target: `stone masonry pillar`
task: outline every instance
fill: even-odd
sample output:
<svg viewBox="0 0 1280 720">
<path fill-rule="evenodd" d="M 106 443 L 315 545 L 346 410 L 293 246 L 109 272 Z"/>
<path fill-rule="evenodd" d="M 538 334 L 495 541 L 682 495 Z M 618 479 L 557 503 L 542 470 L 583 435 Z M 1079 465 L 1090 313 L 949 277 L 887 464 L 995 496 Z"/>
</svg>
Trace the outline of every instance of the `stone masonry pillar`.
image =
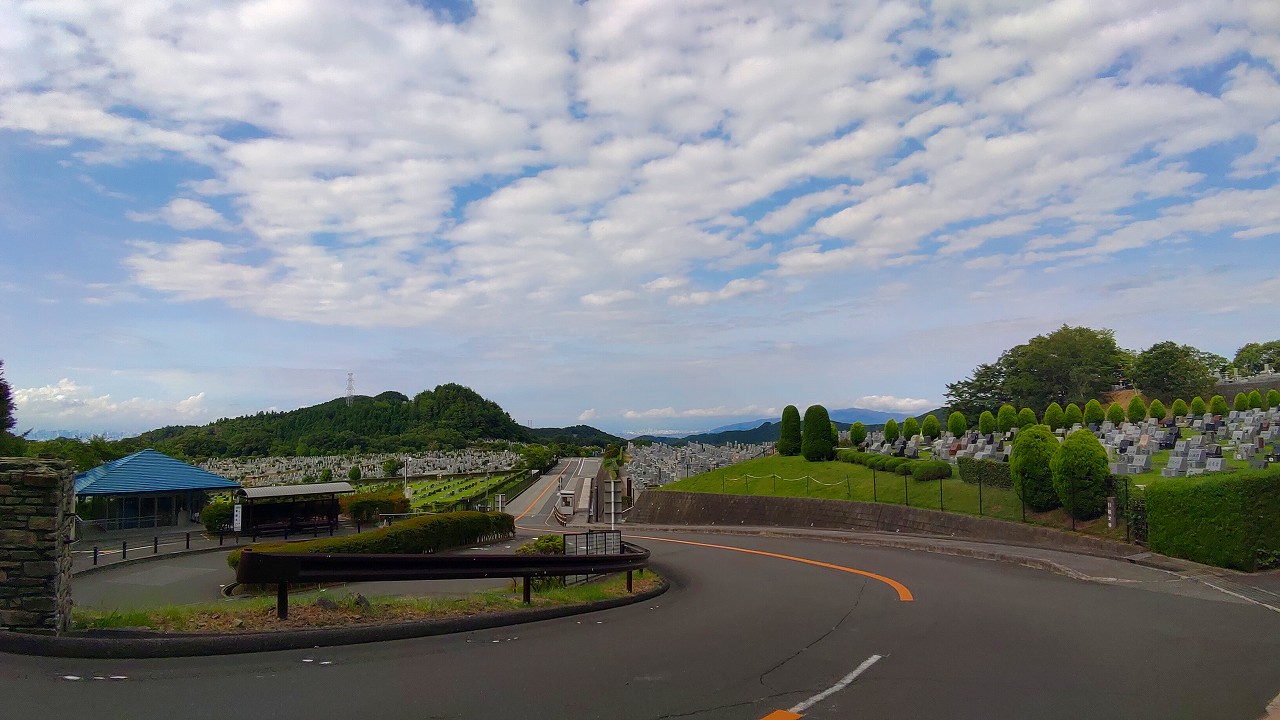
<svg viewBox="0 0 1280 720">
<path fill-rule="evenodd" d="M 0 458 L 0 629 L 57 634 L 69 629 L 71 616 L 71 559 L 69 543 L 74 517 L 74 494 L 72 466 L 65 461 L 27 458 Z"/>
</svg>

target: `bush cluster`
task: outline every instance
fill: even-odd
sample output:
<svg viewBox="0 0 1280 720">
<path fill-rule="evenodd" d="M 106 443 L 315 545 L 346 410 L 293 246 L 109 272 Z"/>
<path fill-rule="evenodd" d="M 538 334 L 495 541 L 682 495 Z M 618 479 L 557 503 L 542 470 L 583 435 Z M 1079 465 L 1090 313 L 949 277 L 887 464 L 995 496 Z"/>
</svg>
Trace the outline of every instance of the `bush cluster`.
<svg viewBox="0 0 1280 720">
<path fill-rule="evenodd" d="M 565 551 L 564 535 L 550 534 L 538 537 L 523 544 L 516 549 L 516 554 L 557 555 L 563 555 Z"/>
<path fill-rule="evenodd" d="M 1104 512 L 1110 480 L 1107 452 L 1095 435 L 1089 431 L 1083 429 L 1069 434 L 1050 461 L 1053 486 L 1063 507 L 1076 518 L 1087 519 L 1097 517 Z"/>
<path fill-rule="evenodd" d="M 401 492 L 393 490 L 385 490 L 374 492 L 356 493 L 343 496 L 339 500 L 341 511 L 354 521 L 370 522 L 377 519 L 380 514 L 405 513 L 409 512 L 410 503 Z"/>
<path fill-rule="evenodd" d="M 972 484 L 980 483 L 984 486 L 1006 488 L 1012 488 L 1012 481 L 1008 463 L 989 460 L 979 460 L 967 457 L 958 458 L 957 465 L 960 481 Z"/>
<path fill-rule="evenodd" d="M 948 462 L 939 460 L 922 460 L 910 462 L 911 476 L 918 481 L 942 480 L 952 477 L 953 471 L 952 465 Z"/>
<path fill-rule="evenodd" d="M 411 518 L 382 529 L 357 534 L 298 542 L 264 543 L 249 546 L 255 551 L 270 552 L 384 554 L 415 554 L 433 552 L 480 542 L 508 537 L 514 534 L 514 518 L 509 514 L 460 511 L 449 513 Z M 242 550 L 235 550 L 228 555 L 227 562 L 233 569 L 238 567 Z"/>
<path fill-rule="evenodd" d="M 233 504 L 230 500 L 223 499 L 212 502 L 200 511 L 200 521 L 209 532 L 216 532 L 231 525 L 234 511 Z"/>
<path fill-rule="evenodd" d="M 1170 478 L 1148 486 L 1145 493 L 1150 548 L 1156 552 L 1223 567 L 1247 571 L 1254 571 L 1280 566 L 1280 470 L 1273 469 L 1190 478 Z"/>
<path fill-rule="evenodd" d="M 1015 492 L 1028 506 L 1037 511 L 1047 511 L 1059 506 L 1060 502 L 1054 488 L 1050 462 L 1059 449 L 1059 443 L 1047 425 L 1034 425 L 1019 431 L 1013 444 L 1008 469 Z"/>
</svg>

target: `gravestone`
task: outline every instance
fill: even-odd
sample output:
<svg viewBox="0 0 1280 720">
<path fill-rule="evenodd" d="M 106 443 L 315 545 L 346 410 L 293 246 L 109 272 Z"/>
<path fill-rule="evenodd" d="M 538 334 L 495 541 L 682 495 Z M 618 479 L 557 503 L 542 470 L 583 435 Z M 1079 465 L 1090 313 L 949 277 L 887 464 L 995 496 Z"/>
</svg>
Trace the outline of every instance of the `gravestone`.
<svg viewBox="0 0 1280 720">
<path fill-rule="evenodd" d="M 69 544 L 74 516 L 73 474 L 71 465 L 63 461 L 25 458 L 0 458 L 0 628 L 54 634 L 69 630 L 71 613 L 71 560 Z"/>
<path fill-rule="evenodd" d="M 1210 458 L 1206 460 L 1205 470 L 1208 472 L 1220 472 L 1226 470 L 1224 458 Z"/>
</svg>

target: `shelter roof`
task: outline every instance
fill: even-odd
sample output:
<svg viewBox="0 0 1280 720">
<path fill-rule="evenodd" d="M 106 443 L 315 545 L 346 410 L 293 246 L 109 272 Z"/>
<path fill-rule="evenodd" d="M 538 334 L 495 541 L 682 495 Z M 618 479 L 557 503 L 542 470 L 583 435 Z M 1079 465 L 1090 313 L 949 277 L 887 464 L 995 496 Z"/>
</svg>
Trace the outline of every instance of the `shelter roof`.
<svg viewBox="0 0 1280 720">
<path fill-rule="evenodd" d="M 82 496 L 158 493 L 204 490 L 233 490 L 241 486 L 237 483 L 154 450 L 146 449 L 75 475 L 75 494 Z"/>
<path fill-rule="evenodd" d="M 288 497 L 300 497 L 337 494 L 354 492 L 354 488 L 348 482 L 330 482 L 296 485 L 283 485 L 242 488 L 236 491 L 236 494 L 251 500 L 258 499 Z"/>
</svg>

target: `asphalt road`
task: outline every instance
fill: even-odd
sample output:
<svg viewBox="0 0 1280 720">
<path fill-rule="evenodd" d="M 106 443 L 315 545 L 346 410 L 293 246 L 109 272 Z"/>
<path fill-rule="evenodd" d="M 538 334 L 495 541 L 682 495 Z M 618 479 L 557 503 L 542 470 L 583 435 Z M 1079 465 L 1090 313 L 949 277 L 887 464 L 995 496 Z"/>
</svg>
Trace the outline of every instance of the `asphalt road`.
<svg viewBox="0 0 1280 720">
<path fill-rule="evenodd" d="M 673 581 L 673 589 L 655 601 L 590 615 L 480 632 L 378 644 L 238 656 L 153 660 L 74 660 L 0 655 L 0 689 L 4 717 L 56 717 L 88 713 L 100 718 L 228 718 L 264 714 L 287 718 L 761 718 L 821 694 L 876 655 L 881 657 L 842 689 L 829 694 L 802 713 L 811 718 L 1190 718 L 1254 720 L 1280 688 L 1280 614 L 1232 599 L 1208 600 L 1163 591 L 1076 581 L 1047 573 L 998 563 L 816 540 L 674 533 L 640 543 L 652 548 L 655 568 Z M 904 603 L 891 585 L 863 575 L 766 556 L 665 542 L 665 538 L 732 546 L 798 557 L 886 576 L 908 587 L 915 600 Z"/>
</svg>

